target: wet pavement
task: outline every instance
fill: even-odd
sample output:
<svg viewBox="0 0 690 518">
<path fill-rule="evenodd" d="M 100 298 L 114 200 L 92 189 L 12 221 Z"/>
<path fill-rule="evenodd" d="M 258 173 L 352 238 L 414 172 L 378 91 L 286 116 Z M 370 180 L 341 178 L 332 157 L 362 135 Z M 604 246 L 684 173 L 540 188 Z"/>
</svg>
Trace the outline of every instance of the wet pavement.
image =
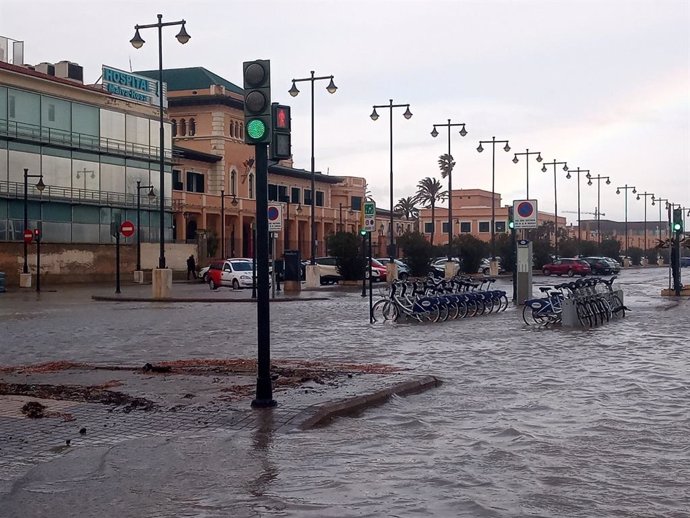
<svg viewBox="0 0 690 518">
<path fill-rule="evenodd" d="M 64 438 L 71 434 L 71 446 L 41 442 L 42 452 L 9 474 L 2 468 L 0 507 L 17 516 L 351 516 L 569 516 L 682 517 L 690 514 L 690 451 L 688 447 L 690 376 L 687 371 L 690 301 L 659 297 L 667 282 L 666 269 L 626 270 L 620 278 L 630 310 L 625 320 L 590 329 L 536 329 L 525 326 L 518 311 L 438 324 L 369 325 L 365 301 L 356 292 L 318 291 L 326 300 L 300 300 L 271 305 L 273 359 L 284 361 L 394 365 L 407 375 L 434 375 L 444 382 L 436 389 L 405 397 L 394 397 L 387 404 L 334 420 L 329 426 L 302 431 L 280 423 L 309 404 L 384 387 L 392 380 L 384 377 L 354 378 L 336 388 L 315 386 L 316 397 L 297 390 L 276 393 L 277 412 L 250 411 L 247 398 L 223 403 L 221 411 L 209 412 L 190 405 L 177 414 L 107 411 L 90 425 L 83 420 L 95 415 L 87 403 L 54 411 L 74 414 L 75 421 L 6 417 L 27 427 L 25 449 L 51 435 L 43 426 L 64 427 Z M 131 366 L 182 359 L 254 358 L 256 347 L 256 308 L 251 304 L 95 302 L 82 289 L 42 294 L 40 303 L 27 292 L 0 299 L 0 364 L 14 366 L 49 361 Z M 183 285 L 180 290 L 190 294 L 209 290 L 201 285 Z M 537 283 L 558 280 L 536 277 Z"/>
</svg>

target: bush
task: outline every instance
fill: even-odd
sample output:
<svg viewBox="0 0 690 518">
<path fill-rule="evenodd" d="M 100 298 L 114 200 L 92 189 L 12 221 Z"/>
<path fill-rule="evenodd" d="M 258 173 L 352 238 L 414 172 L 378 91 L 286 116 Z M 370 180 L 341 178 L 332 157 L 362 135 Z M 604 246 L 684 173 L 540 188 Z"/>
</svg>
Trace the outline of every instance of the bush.
<svg viewBox="0 0 690 518">
<path fill-rule="evenodd" d="M 329 254 L 336 258 L 336 263 L 340 274 L 344 280 L 361 280 L 364 275 L 366 261 L 362 256 L 362 247 L 361 249 L 362 238 L 356 234 L 348 232 L 339 232 L 328 237 L 327 242 Z"/>
<path fill-rule="evenodd" d="M 630 247 L 628 250 L 628 255 L 631 259 L 633 265 L 640 265 L 644 252 L 641 248 L 635 247 Z"/>
<path fill-rule="evenodd" d="M 407 232 L 398 238 L 398 243 L 403 252 L 403 259 L 410 268 L 412 276 L 424 276 L 428 274 L 430 261 L 433 256 L 433 247 L 426 239 L 423 234 L 416 232 Z"/>
<path fill-rule="evenodd" d="M 602 240 L 600 248 L 600 255 L 607 257 L 612 258 L 618 261 L 620 256 L 620 244 L 617 240 L 613 239 L 606 239 Z"/>
<path fill-rule="evenodd" d="M 648 263 L 651 264 L 657 264 L 657 263 L 659 256 L 657 249 L 653 248 L 647 250 L 645 255 L 646 255 Z"/>
<path fill-rule="evenodd" d="M 488 252 L 488 244 L 469 234 L 462 234 L 454 239 L 452 245 L 452 249 L 459 250 L 458 256 L 461 258 L 462 272 L 471 274 L 477 272 L 481 262 Z"/>
<path fill-rule="evenodd" d="M 540 238 L 532 241 L 532 248 L 534 260 L 533 268 L 541 270 L 544 264 L 550 263 L 552 261 L 550 253 L 551 253 L 551 245 L 547 238 Z"/>
</svg>

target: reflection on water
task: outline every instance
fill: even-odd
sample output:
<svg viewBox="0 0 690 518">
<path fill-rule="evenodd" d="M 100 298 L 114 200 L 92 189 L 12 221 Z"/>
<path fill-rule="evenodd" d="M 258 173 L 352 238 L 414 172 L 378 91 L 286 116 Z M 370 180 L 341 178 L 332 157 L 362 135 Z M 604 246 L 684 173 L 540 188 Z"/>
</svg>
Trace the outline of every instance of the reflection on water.
<svg viewBox="0 0 690 518">
<path fill-rule="evenodd" d="M 270 487 L 272 481 L 274 481 L 278 475 L 278 470 L 277 466 L 271 459 L 271 449 L 274 433 L 274 413 L 272 408 L 266 408 L 253 410 L 256 414 L 256 427 L 252 434 L 252 447 L 251 458 L 261 468 L 258 476 L 252 479 L 247 482 L 247 488 L 248 492 L 257 497 L 263 496 Z"/>
</svg>

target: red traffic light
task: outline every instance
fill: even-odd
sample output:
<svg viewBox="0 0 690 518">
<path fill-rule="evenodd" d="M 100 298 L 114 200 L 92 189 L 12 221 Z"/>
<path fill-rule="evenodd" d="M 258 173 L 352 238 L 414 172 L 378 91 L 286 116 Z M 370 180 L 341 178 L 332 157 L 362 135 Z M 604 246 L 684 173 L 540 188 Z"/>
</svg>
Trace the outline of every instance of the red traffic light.
<svg viewBox="0 0 690 518">
<path fill-rule="evenodd" d="M 38 239 L 40 236 L 40 231 L 37 227 L 33 232 L 34 233 L 34 237 Z"/>
<path fill-rule="evenodd" d="M 275 128 L 279 129 L 290 130 L 290 107 L 286 106 L 278 105 L 275 111 Z"/>
</svg>

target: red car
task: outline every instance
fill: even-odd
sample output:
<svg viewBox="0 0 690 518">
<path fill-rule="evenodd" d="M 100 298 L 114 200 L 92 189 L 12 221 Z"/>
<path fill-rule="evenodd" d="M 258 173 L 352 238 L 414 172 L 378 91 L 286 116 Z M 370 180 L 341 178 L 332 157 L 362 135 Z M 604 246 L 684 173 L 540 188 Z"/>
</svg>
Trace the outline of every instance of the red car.
<svg viewBox="0 0 690 518">
<path fill-rule="evenodd" d="M 582 259 L 566 258 L 562 258 L 554 261 L 554 262 L 543 265 L 542 270 L 543 274 L 547 276 L 554 274 L 560 276 L 564 274 L 568 275 L 570 277 L 577 275 L 585 276 L 591 273 L 591 268 L 588 262 Z"/>
<path fill-rule="evenodd" d="M 386 281 L 387 270 L 386 266 L 377 260 L 375 259 L 370 259 L 371 262 L 372 278 L 373 282 L 380 281 Z M 365 272 L 365 278 L 368 279 L 369 273 L 368 267 Z"/>
</svg>

